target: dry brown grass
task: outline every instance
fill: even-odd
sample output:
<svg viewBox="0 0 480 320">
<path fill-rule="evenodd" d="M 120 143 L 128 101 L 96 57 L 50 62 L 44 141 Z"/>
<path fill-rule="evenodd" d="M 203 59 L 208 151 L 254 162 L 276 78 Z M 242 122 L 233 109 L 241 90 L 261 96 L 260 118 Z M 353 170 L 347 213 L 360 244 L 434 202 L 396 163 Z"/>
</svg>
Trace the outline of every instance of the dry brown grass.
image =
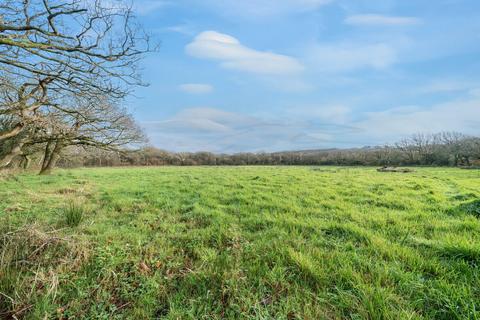
<svg viewBox="0 0 480 320">
<path fill-rule="evenodd" d="M 37 225 L 30 225 L 20 229 L 12 230 L 4 229 L 0 231 L 0 318 L 21 318 L 35 303 L 40 298 L 55 301 L 59 284 L 59 274 L 67 271 L 72 272 L 79 269 L 82 264 L 89 259 L 89 246 L 77 239 L 61 236 L 61 230 L 42 231 Z"/>
</svg>

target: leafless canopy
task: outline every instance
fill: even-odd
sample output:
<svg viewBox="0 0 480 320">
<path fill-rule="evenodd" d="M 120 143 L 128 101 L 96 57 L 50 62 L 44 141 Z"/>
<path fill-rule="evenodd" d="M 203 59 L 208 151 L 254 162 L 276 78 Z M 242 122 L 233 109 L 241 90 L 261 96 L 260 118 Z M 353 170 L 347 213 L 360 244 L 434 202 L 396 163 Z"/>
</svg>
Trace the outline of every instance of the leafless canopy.
<svg viewBox="0 0 480 320">
<path fill-rule="evenodd" d="M 88 148 L 92 147 L 106 150 L 115 151 L 127 146 L 132 147 L 147 140 L 142 131 L 137 125 L 131 115 L 123 108 L 107 99 L 97 99 L 93 102 L 73 96 L 69 100 L 65 100 L 61 112 L 54 108 L 49 108 L 49 116 L 44 118 L 48 121 L 38 127 L 27 146 L 44 145 L 44 157 L 41 173 L 47 174 L 52 170 L 59 158 L 61 153 L 65 148 L 74 146 Z"/>
<path fill-rule="evenodd" d="M 149 51 L 149 39 L 136 24 L 130 8 L 113 1 L 103 2 L 99 0 L 4 0 L 0 5 L 0 74 L 3 87 L 16 88 L 7 91 L 0 110 L 0 114 L 14 114 L 21 119 L 15 131 L 19 131 L 24 122 L 35 120 L 35 113 L 41 106 L 57 104 L 51 96 L 60 97 L 66 94 L 76 94 L 93 98 L 99 95 L 115 98 L 123 98 L 129 93 L 133 85 L 142 85 L 138 72 L 137 63 L 144 53 Z M 16 134 L 9 132 L 3 139 Z M 15 84 L 8 80 L 15 78 Z"/>
<path fill-rule="evenodd" d="M 52 108 L 60 112 L 67 111 L 63 103 L 66 97 L 78 97 L 91 104 L 98 104 L 104 99 L 119 101 L 128 95 L 135 86 L 143 84 L 139 76 L 138 63 L 145 53 L 150 51 L 149 38 L 136 23 L 131 8 L 120 1 L 108 0 L 4 0 L 0 2 L 0 117 L 8 117 L 15 122 L 6 130 L 0 132 L 0 144 L 19 135 L 28 127 L 40 127 L 53 119 L 45 118 L 52 115 Z M 68 115 L 75 113 L 79 116 L 82 110 L 68 109 Z M 21 149 L 26 141 L 19 140 L 18 144 L 13 146 Z M 0 158 L 0 165 L 8 163 Z"/>
<path fill-rule="evenodd" d="M 0 6 L 0 71 L 14 74 L 30 82 L 23 83 L 27 87 L 37 87 L 36 91 L 42 91 L 42 84 L 53 91 L 66 91 L 89 93 L 93 91 L 122 98 L 128 91 L 128 85 L 140 83 L 136 68 L 136 64 L 143 53 L 149 51 L 148 38 L 136 25 L 132 18 L 132 12 L 129 7 L 121 6 L 120 2 L 107 2 L 103 3 L 99 0 L 4 0 Z"/>
</svg>

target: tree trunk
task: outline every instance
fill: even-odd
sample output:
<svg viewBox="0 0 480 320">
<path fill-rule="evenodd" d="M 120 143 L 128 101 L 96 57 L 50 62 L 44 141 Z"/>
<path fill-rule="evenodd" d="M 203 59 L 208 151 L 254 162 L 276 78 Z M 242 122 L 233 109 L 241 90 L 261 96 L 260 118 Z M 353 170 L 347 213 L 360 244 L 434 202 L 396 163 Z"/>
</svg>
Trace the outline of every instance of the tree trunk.
<svg viewBox="0 0 480 320">
<path fill-rule="evenodd" d="M 6 132 L 1 133 L 0 136 L 0 141 L 8 139 L 14 137 L 18 135 L 24 130 L 25 126 L 23 123 L 18 123 L 11 129 Z"/>
<path fill-rule="evenodd" d="M 455 153 L 454 156 L 454 166 L 457 167 L 459 162 L 459 158 L 458 154 Z"/>
<path fill-rule="evenodd" d="M 50 140 L 49 142 L 47 142 L 44 153 L 44 157 L 42 163 L 41 170 L 45 169 L 47 167 L 49 160 L 51 156 L 52 150 L 51 151 L 52 143 Z"/>
<path fill-rule="evenodd" d="M 42 168 L 39 174 L 42 175 L 47 175 L 51 174 L 52 171 L 60 157 L 60 153 L 63 148 L 63 144 L 59 141 L 57 141 L 52 151 L 47 154 L 47 151 L 50 151 L 51 148 L 47 145 L 46 152 L 44 159 L 44 164 L 43 162 Z"/>
<path fill-rule="evenodd" d="M 27 155 L 25 155 L 23 159 L 22 164 L 24 170 L 28 169 L 31 163 L 31 160 L 29 156 Z"/>
<path fill-rule="evenodd" d="M 3 169 L 10 165 L 15 158 L 16 157 L 22 154 L 22 148 L 24 145 L 26 141 L 26 139 L 21 139 L 21 140 L 17 142 L 9 152 L 0 159 L 0 169 Z"/>
<path fill-rule="evenodd" d="M 465 156 L 465 161 L 467 166 L 470 166 L 471 164 L 469 156 Z"/>
</svg>

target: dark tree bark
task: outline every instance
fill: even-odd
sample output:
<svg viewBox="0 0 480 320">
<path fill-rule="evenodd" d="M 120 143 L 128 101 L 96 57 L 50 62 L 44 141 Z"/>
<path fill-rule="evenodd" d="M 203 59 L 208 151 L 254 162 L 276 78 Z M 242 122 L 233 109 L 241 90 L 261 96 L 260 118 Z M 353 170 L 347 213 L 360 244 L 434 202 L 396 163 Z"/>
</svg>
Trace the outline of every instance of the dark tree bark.
<svg viewBox="0 0 480 320">
<path fill-rule="evenodd" d="M 60 158 L 61 152 L 64 147 L 64 145 L 62 141 L 57 141 L 52 149 L 50 142 L 48 143 L 49 147 L 46 147 L 45 155 L 43 163 L 41 170 L 39 174 L 42 175 L 47 175 L 51 174 L 52 171 L 59 159 Z"/>
<path fill-rule="evenodd" d="M 51 154 L 52 141 L 48 141 L 45 147 L 43 160 L 42 163 L 41 170 L 42 170 L 47 167 Z"/>
</svg>

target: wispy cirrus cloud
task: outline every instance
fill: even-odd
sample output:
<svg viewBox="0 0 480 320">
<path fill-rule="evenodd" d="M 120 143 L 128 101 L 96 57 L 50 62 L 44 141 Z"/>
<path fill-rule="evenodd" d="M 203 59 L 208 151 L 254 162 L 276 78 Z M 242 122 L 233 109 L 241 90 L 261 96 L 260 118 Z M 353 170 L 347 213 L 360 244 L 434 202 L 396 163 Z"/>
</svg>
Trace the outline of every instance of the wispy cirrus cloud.
<svg viewBox="0 0 480 320">
<path fill-rule="evenodd" d="M 219 152 L 270 151 L 329 148 L 334 147 L 358 147 L 366 145 L 379 145 L 395 142 L 402 138 L 419 132 L 432 133 L 443 131 L 457 131 L 473 135 L 480 135 L 480 94 L 479 90 L 471 92 L 468 97 L 455 99 L 439 104 L 394 107 L 378 111 L 354 112 L 352 108 L 342 104 L 300 106 L 296 106 L 294 110 L 289 108 L 274 114 L 266 112 L 261 115 L 250 115 L 213 108 L 195 108 L 185 109 L 167 120 L 147 122 L 142 124 L 154 143 L 161 143 L 162 148 L 175 151 L 208 151 Z"/>
<path fill-rule="evenodd" d="M 162 30 L 172 32 L 178 33 L 183 35 L 192 36 L 196 34 L 195 29 L 195 27 L 190 24 L 184 23 L 185 24 L 180 24 L 167 27 Z"/>
<path fill-rule="evenodd" d="M 418 18 L 414 17 L 392 16 L 376 14 L 359 14 L 348 16 L 343 22 L 350 25 L 359 26 L 408 26 L 420 24 L 421 20 Z"/>
<path fill-rule="evenodd" d="M 438 79 L 417 88 L 418 93 L 427 94 L 446 93 L 463 92 L 468 92 L 480 88 L 480 81 L 475 81 L 464 79 Z"/>
<path fill-rule="evenodd" d="M 220 1 L 216 0 L 202 0 L 203 5 L 213 9 L 223 15 L 234 16 L 249 19 L 263 18 L 315 10 L 333 1 L 334 0 L 240 0 L 224 0 Z"/>
<path fill-rule="evenodd" d="M 340 125 L 330 124 L 321 121 L 296 119 L 286 116 L 277 118 L 252 116 L 234 112 L 229 112 L 213 108 L 190 108 L 182 111 L 168 120 L 152 122 L 144 122 L 143 125 L 153 142 L 161 140 L 163 148 L 176 151 L 204 151 L 223 152 L 264 151 L 275 151 L 297 149 L 322 148 L 330 146 L 340 136 L 353 129 Z"/>
<path fill-rule="evenodd" d="M 147 15 L 172 4 L 169 0 L 136 0 L 131 3 L 132 10 L 139 15 Z M 114 11 L 124 9 L 130 6 L 128 2 L 127 3 L 119 1 L 113 0 L 106 0 L 100 1 L 92 0 L 82 0 L 83 3 L 87 8 L 92 7 L 99 5 L 105 9 L 114 10 Z"/>
<path fill-rule="evenodd" d="M 179 89 L 184 92 L 186 93 L 193 94 L 207 94 L 213 92 L 214 89 L 212 85 L 208 84 L 198 83 L 185 83 L 187 84 L 183 84 L 179 85 Z"/>
<path fill-rule="evenodd" d="M 392 44 L 385 42 L 366 43 L 350 41 L 330 43 L 317 43 L 308 47 L 306 59 L 314 70 L 326 73 L 342 73 L 354 71 L 367 68 L 371 68 L 379 70 L 385 69 L 394 64 L 397 60 L 397 50 Z"/>
<path fill-rule="evenodd" d="M 238 40 L 232 36 L 214 31 L 206 31 L 199 34 L 186 48 L 186 52 L 193 57 L 218 61 L 223 68 L 251 73 L 266 75 L 285 75 L 296 74 L 304 70 L 304 66 L 299 61 L 292 57 L 271 52 L 255 50 L 244 45 Z"/>
<path fill-rule="evenodd" d="M 143 15 L 147 15 L 156 11 L 160 9 L 162 9 L 169 5 L 171 5 L 171 1 L 155 0 L 137 0 L 134 4 L 133 8 L 138 14 Z"/>
</svg>

